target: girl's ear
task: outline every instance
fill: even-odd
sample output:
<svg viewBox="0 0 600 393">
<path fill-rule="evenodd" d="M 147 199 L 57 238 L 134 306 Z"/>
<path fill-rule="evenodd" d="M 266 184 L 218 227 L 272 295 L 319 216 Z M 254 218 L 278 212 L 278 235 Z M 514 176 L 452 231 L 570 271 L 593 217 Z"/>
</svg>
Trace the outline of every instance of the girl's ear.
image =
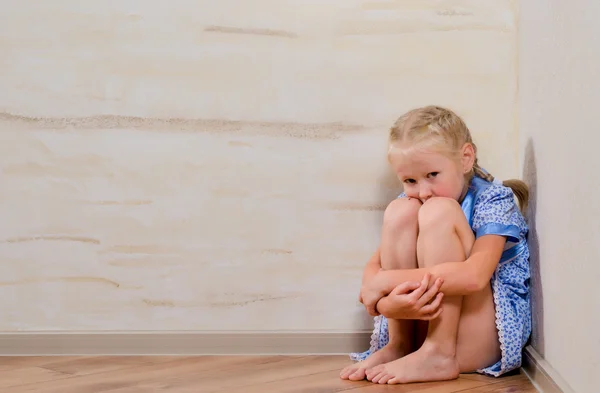
<svg viewBox="0 0 600 393">
<path fill-rule="evenodd" d="M 461 160 L 463 172 L 467 173 L 471 171 L 474 165 L 476 157 L 475 149 L 471 143 L 465 143 L 462 149 Z"/>
</svg>

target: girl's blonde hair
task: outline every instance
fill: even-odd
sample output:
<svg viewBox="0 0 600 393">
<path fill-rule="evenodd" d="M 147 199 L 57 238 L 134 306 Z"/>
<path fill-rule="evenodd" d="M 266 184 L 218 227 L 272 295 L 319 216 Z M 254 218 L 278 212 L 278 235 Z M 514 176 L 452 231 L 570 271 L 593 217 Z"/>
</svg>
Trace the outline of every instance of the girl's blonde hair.
<svg viewBox="0 0 600 393">
<path fill-rule="evenodd" d="M 411 146 L 423 145 L 434 146 L 453 158 L 458 159 L 464 143 L 470 143 L 473 147 L 475 154 L 473 169 L 468 176 L 468 183 L 472 178 L 473 174 L 490 182 L 494 182 L 494 177 L 479 166 L 477 156 L 477 148 L 473 141 L 469 130 L 463 120 L 451 110 L 437 106 L 427 106 L 420 108 L 414 109 L 401 116 L 390 129 L 389 142 L 407 143 Z M 528 187 L 523 181 L 515 179 L 511 179 L 501 182 L 505 186 L 510 187 L 518 199 L 521 210 L 525 214 L 529 197 Z"/>
</svg>

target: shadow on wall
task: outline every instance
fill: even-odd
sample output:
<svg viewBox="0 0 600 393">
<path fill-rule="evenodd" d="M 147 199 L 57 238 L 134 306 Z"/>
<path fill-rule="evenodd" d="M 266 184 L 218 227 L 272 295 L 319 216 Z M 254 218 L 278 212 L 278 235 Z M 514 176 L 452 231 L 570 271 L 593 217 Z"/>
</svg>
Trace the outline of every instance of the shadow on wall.
<svg viewBox="0 0 600 393">
<path fill-rule="evenodd" d="M 543 304 L 543 294 L 541 278 L 539 242 L 536 226 L 536 216 L 538 195 L 537 194 L 537 170 L 533 142 L 530 138 L 527 143 L 524 157 L 523 180 L 528 184 L 530 192 L 529 204 L 526 213 L 529 229 L 528 241 L 530 250 L 531 285 L 532 297 L 532 328 L 531 345 L 535 348 L 537 352 L 544 356 Z"/>
<path fill-rule="evenodd" d="M 384 202 L 386 207 L 390 203 L 397 198 L 399 194 L 403 192 L 403 185 L 392 168 L 388 160 L 389 136 L 389 128 L 387 128 L 382 136 L 382 140 L 384 144 L 382 148 L 382 155 L 381 159 L 385 161 L 384 172 L 380 173 L 377 179 L 378 189 L 378 200 Z"/>
<path fill-rule="evenodd" d="M 392 202 L 403 190 L 402 184 L 396 175 L 390 167 L 387 167 L 387 170 L 381 173 L 377 181 L 379 185 L 378 196 L 379 201 L 385 201 L 386 205 Z"/>
<path fill-rule="evenodd" d="M 375 179 L 377 185 L 376 192 L 378 204 L 382 210 L 381 214 L 377 215 L 377 226 L 380 227 L 383 223 L 383 218 L 384 212 L 388 205 L 397 198 L 399 194 L 403 192 L 403 185 L 389 164 L 387 156 L 388 143 L 387 134 L 382 139 L 385 144 L 382 150 L 382 156 L 381 158 L 384 162 L 383 170 L 378 174 L 376 181 Z"/>
</svg>

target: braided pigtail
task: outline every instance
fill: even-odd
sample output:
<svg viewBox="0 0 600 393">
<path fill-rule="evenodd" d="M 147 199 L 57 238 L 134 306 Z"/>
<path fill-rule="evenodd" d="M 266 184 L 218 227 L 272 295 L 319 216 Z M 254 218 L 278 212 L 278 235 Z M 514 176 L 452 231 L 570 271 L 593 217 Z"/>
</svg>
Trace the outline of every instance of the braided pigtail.
<svg viewBox="0 0 600 393">
<path fill-rule="evenodd" d="M 529 196 L 529 189 L 526 183 L 520 180 L 516 179 L 510 179 L 502 182 L 502 185 L 511 188 L 513 192 L 516 196 L 518 200 L 521 212 L 525 214 L 528 206 Z M 473 169 L 475 175 L 489 182 L 493 182 L 495 178 L 490 174 L 483 170 L 478 164 L 476 158 Z"/>
<path fill-rule="evenodd" d="M 474 174 L 479 177 L 489 182 L 493 182 L 495 178 L 490 174 L 486 172 L 479 166 L 477 158 L 475 158 L 475 161 L 473 166 Z"/>
</svg>

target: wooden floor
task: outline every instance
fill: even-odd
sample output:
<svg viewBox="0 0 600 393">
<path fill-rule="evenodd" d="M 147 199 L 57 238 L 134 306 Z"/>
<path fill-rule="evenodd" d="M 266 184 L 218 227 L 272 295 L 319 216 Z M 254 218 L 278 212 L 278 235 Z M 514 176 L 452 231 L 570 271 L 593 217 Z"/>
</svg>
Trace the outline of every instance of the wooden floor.
<svg viewBox="0 0 600 393">
<path fill-rule="evenodd" d="M 338 374 L 341 368 L 349 363 L 347 356 L 261 356 L 161 357 L 0 357 L 0 393 L 42 392 L 47 393 L 90 393 L 94 392 L 129 393 L 171 392 L 176 393 L 240 392 L 247 393 L 287 393 L 291 392 L 318 393 L 347 391 L 351 393 L 406 392 L 435 393 L 449 392 L 476 393 L 492 392 L 496 393 L 537 392 L 524 375 L 520 374 L 496 379 L 474 374 L 462 375 L 457 381 L 404 385 L 377 385 L 367 381 L 353 382 L 340 380 Z"/>
</svg>

